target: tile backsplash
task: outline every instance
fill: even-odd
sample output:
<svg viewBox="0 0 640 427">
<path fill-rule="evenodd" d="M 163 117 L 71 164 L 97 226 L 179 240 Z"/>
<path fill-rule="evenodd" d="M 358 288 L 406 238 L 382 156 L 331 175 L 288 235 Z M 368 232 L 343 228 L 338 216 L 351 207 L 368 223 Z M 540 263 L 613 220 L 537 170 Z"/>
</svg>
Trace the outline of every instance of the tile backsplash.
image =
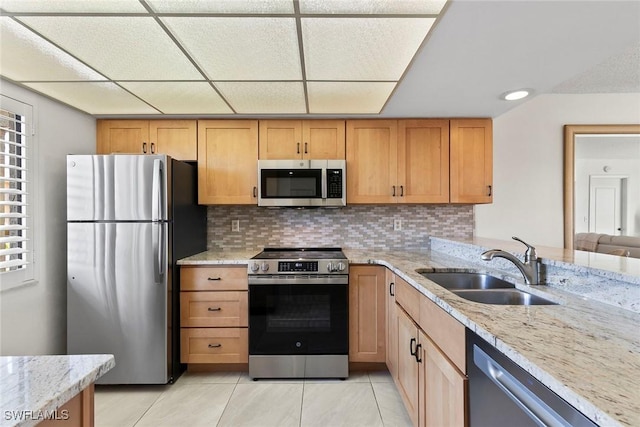
<svg viewBox="0 0 640 427">
<path fill-rule="evenodd" d="M 207 242 L 208 250 L 221 251 L 259 250 L 265 247 L 334 246 L 357 249 L 426 249 L 430 236 L 468 239 L 473 237 L 474 218 L 472 205 L 359 205 L 336 209 L 271 209 L 253 206 L 208 206 Z M 239 220 L 239 231 L 232 231 L 232 220 Z M 394 220 L 401 220 L 401 231 L 394 230 Z"/>
</svg>

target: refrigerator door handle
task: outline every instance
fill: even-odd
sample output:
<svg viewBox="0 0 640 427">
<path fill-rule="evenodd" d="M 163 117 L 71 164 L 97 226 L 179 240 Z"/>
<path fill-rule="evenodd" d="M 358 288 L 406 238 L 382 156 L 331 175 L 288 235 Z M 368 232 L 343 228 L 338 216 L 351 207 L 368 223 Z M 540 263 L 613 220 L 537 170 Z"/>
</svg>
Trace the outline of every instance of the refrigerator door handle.
<svg viewBox="0 0 640 427">
<path fill-rule="evenodd" d="M 164 232 L 165 224 L 155 222 L 157 223 L 153 223 L 153 248 L 154 270 L 154 279 L 156 284 L 162 283 L 162 280 L 165 273 L 165 268 L 167 263 L 165 249 L 166 248 L 165 241 L 165 234 Z"/>
<path fill-rule="evenodd" d="M 163 198 L 163 190 L 162 186 L 163 178 L 163 174 L 162 163 L 161 159 L 155 159 L 153 166 L 153 173 L 152 196 L 152 221 L 159 221 L 163 219 L 162 217 L 163 215 L 162 209 L 164 201 Z"/>
</svg>

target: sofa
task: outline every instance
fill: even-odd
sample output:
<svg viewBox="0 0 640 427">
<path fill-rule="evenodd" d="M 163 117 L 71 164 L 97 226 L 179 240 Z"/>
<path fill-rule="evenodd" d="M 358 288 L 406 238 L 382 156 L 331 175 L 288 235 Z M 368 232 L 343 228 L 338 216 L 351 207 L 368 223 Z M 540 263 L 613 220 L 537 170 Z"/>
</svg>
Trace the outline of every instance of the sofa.
<svg viewBox="0 0 640 427">
<path fill-rule="evenodd" d="M 626 256 L 636 258 L 640 258 L 640 237 L 626 236 L 617 236 L 605 234 L 593 233 L 577 233 L 575 236 L 574 249 L 622 256 Z"/>
</svg>

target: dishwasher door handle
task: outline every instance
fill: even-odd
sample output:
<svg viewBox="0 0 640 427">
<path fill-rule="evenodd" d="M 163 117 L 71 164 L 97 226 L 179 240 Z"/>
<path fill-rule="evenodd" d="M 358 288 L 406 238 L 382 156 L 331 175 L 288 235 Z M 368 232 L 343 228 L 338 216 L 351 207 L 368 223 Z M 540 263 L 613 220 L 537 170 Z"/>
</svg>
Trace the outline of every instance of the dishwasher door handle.
<svg viewBox="0 0 640 427">
<path fill-rule="evenodd" d="M 473 354 L 474 364 L 513 401 L 537 424 L 542 427 L 571 427 L 571 424 L 545 403 L 497 362 L 475 344 L 473 347 Z"/>
</svg>

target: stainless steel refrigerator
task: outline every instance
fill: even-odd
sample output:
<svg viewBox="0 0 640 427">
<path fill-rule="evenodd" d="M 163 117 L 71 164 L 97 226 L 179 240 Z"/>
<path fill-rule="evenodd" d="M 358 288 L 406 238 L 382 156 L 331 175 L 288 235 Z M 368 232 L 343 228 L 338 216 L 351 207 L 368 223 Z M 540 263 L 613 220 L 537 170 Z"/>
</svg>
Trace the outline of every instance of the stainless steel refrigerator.
<svg viewBox="0 0 640 427">
<path fill-rule="evenodd" d="M 163 155 L 68 155 L 67 160 L 67 348 L 68 354 L 87 354 L 106 353 L 115 355 L 116 366 L 99 380 L 98 384 L 165 384 L 177 378 L 183 370 L 179 360 L 179 270 L 175 260 L 206 250 L 206 208 L 197 204 L 197 171 L 195 165 L 177 161 Z"/>
</svg>

